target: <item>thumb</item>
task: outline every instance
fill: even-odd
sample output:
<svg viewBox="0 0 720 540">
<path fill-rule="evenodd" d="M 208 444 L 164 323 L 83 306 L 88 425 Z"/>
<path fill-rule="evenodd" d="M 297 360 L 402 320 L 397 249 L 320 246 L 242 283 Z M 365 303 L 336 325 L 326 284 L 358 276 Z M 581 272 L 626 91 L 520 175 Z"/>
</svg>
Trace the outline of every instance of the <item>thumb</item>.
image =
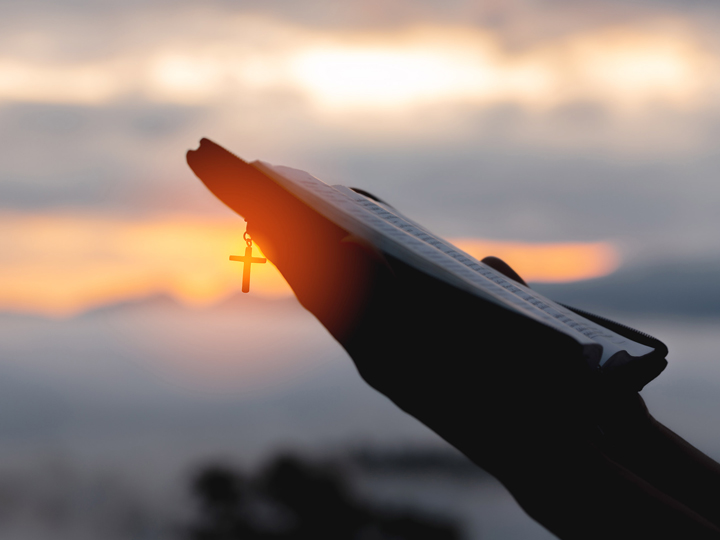
<svg viewBox="0 0 720 540">
<path fill-rule="evenodd" d="M 509 278 L 525 286 L 528 286 L 526 282 L 504 261 L 496 257 L 492 256 L 484 257 L 481 262 L 492 268 L 497 271 Z"/>
</svg>

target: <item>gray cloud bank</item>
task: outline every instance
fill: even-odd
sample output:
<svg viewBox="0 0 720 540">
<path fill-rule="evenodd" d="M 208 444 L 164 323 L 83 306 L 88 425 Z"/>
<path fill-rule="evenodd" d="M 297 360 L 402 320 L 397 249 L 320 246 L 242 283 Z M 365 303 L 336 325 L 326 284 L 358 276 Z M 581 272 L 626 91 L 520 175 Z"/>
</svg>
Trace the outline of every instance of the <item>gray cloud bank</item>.
<svg viewBox="0 0 720 540">
<path fill-rule="evenodd" d="M 720 317 L 720 259 L 707 260 L 665 261 L 622 269 L 608 277 L 566 284 L 534 284 L 533 288 L 556 301 L 590 311 L 597 310 L 599 314 L 646 315 L 675 318 L 684 317 Z"/>
<path fill-rule="evenodd" d="M 473 23 L 479 25 L 522 29 L 526 35 L 578 28 L 583 25 L 596 25 L 616 20 L 639 19 L 653 15 L 671 14 L 702 15 L 715 10 L 714 4 L 703 0 L 680 1 L 676 0 L 637 0 L 630 2 L 615 0 L 521 0 L 478 2 L 467 0 L 396 0 L 338 3 L 331 0 L 278 0 L 271 2 L 260 0 L 210 0 L 203 3 L 206 8 L 225 13 L 260 13 L 304 24 L 342 26 L 402 24 L 417 21 L 432 21 Z M 112 0 L 97 1 L 85 0 L 38 0 L 20 3 L 4 0 L 0 4 L 11 22 L 13 16 L 28 22 L 43 18 L 43 10 L 49 16 L 63 15 L 77 17 L 132 17 L 147 12 L 161 15 L 164 11 L 170 16 L 173 11 L 196 7 L 196 2 L 188 1 L 154 0 L 150 1 L 130 0 L 120 4 Z"/>
<path fill-rule="evenodd" d="M 184 164 L 184 152 L 206 135 L 243 156 L 303 168 L 331 183 L 355 185 L 373 191 L 445 237 L 471 236 L 531 241 L 610 240 L 621 246 L 627 261 L 691 256 L 701 259 L 720 250 L 720 191 L 716 182 L 720 164 L 715 142 L 720 131 L 720 113 L 711 104 L 691 111 L 651 103 L 641 116 L 624 115 L 596 102 L 570 102 L 539 112 L 509 102 L 482 106 L 423 106 L 408 116 L 378 115 L 373 118 L 320 115 L 301 95 L 268 92 L 259 96 L 222 97 L 204 104 L 159 103 L 134 94 L 106 103 L 79 105 L 8 102 L 0 105 L 0 210 L 36 212 L 64 211 L 126 214 L 174 211 L 212 213 L 225 211 L 205 193 Z M 572 2 L 556 0 L 541 2 L 369 2 L 342 4 L 320 1 L 298 2 L 211 2 L 194 18 L 194 3 L 140 2 L 5 2 L 0 42 L 5 53 L 20 58 L 51 59 L 59 65 L 81 59 L 103 58 L 160 44 L 209 39 L 217 31 L 231 36 L 233 27 L 221 24 L 228 14 L 258 13 L 310 28 L 380 28 L 419 21 L 458 22 L 492 30 L 505 38 L 508 47 L 525 47 L 560 35 L 608 25 L 642 28 L 658 17 L 678 17 L 697 30 L 698 40 L 714 51 L 718 18 L 707 2 Z"/>
<path fill-rule="evenodd" d="M 625 249 L 626 260 L 690 255 L 702 258 L 720 247 L 720 193 L 716 181 L 720 160 L 714 150 L 692 155 L 619 156 L 605 150 L 563 151 L 559 149 L 544 149 L 493 136 L 491 128 L 447 141 L 385 141 L 370 143 L 316 124 L 314 132 L 302 133 L 302 118 L 288 117 L 285 131 L 276 142 L 271 133 L 255 136 L 246 125 L 235 130 L 211 125 L 216 113 L 207 109 L 130 103 L 108 107 L 20 104 L 0 108 L 0 137 L 3 141 L 0 169 L 0 207 L 7 211 L 64 211 L 126 214 L 168 211 L 215 213 L 226 211 L 202 187 L 184 163 L 184 151 L 195 146 L 200 135 L 208 135 L 247 159 L 256 158 L 305 169 L 328 182 L 363 187 L 386 199 L 439 234 L 450 237 L 469 236 L 530 241 L 616 241 Z M 515 119 L 518 131 L 533 121 Z M 491 122 L 492 110 L 477 121 Z"/>
</svg>

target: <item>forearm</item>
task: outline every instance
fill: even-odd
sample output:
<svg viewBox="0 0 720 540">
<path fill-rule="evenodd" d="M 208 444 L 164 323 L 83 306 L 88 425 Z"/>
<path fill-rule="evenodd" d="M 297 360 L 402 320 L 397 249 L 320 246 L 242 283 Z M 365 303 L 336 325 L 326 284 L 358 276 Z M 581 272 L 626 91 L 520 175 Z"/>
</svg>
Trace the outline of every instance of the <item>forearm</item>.
<svg viewBox="0 0 720 540">
<path fill-rule="evenodd" d="M 572 342 L 516 320 L 503 311 L 475 304 L 473 300 L 442 284 L 414 284 L 413 274 L 402 275 L 403 267 L 394 267 L 408 288 L 380 287 L 382 302 L 366 316 L 352 339 L 341 341 L 366 381 L 499 479 L 531 516 L 563 539 L 671 537 L 680 538 L 720 538 L 720 531 L 694 508 L 637 472 L 643 456 L 653 444 L 651 436 L 645 435 L 646 446 L 640 451 L 631 451 L 635 441 L 625 433 L 615 432 L 610 445 L 592 434 L 597 431 L 592 404 L 596 402 L 601 411 L 610 406 L 593 393 L 593 385 Z M 478 334 L 483 339 L 476 346 L 426 337 Z M 606 396 L 621 421 L 633 410 L 615 396 Z M 413 310 L 404 310 L 402 318 L 386 306 L 414 306 L 413 298 L 421 293 L 423 302 Z M 438 316 L 443 301 L 449 302 L 455 309 Z M 617 419 L 606 414 L 607 426 Z M 626 427 L 632 431 L 638 422 L 629 422 Z"/>
<path fill-rule="evenodd" d="M 573 446 L 557 453 L 553 459 L 540 461 L 531 456 L 517 459 L 515 467 L 502 480 L 528 514 L 564 540 L 571 539 L 706 538 L 720 538 L 720 529 L 667 494 L 662 492 L 609 458 L 598 448 L 591 444 Z M 542 450 L 537 453 L 546 458 L 548 453 Z"/>
<path fill-rule="evenodd" d="M 603 450 L 609 457 L 652 485 L 702 516 L 720 528 L 720 465 L 653 418 L 648 411 L 639 395 L 635 394 L 616 399 L 608 405 L 601 420 L 605 434 L 602 443 Z"/>
<path fill-rule="evenodd" d="M 483 394 L 458 383 L 456 395 L 440 391 L 441 385 L 422 384 L 426 391 L 413 393 L 412 377 L 406 376 L 393 384 L 384 377 L 384 385 L 375 385 L 405 410 L 423 422 L 500 480 L 509 490 L 529 515 L 562 539 L 720 538 L 720 532 L 714 517 L 718 510 L 707 492 L 718 478 L 716 464 L 660 425 L 647 420 L 645 429 L 638 429 L 630 436 L 613 433 L 602 436 L 590 419 L 567 412 L 573 405 L 557 402 L 555 411 L 548 412 L 548 394 L 542 415 L 523 401 L 502 398 L 483 403 L 480 397 L 474 404 L 462 397 Z M 569 414 L 559 426 L 550 421 Z M 705 486 L 694 482 L 706 474 Z M 536 396 L 530 402 L 537 402 L 544 396 Z"/>
</svg>

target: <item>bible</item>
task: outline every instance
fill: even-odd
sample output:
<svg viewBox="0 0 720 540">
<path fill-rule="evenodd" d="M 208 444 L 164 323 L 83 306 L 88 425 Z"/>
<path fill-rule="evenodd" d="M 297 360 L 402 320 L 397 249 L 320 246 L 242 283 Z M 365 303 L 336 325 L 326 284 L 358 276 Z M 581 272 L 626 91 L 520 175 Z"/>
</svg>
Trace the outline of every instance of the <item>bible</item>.
<svg viewBox="0 0 720 540">
<path fill-rule="evenodd" d="M 207 139 L 203 139 L 198 150 L 188 152 L 188 163 L 193 170 L 220 199 L 227 203 L 227 194 L 218 192 L 217 185 L 208 178 L 204 168 L 208 160 L 215 161 L 214 166 L 232 175 L 252 174 L 255 179 L 258 175 L 288 192 L 317 213 L 346 231 L 367 241 L 379 251 L 468 293 L 565 334 L 580 344 L 587 367 L 600 373 L 616 373 L 615 379 L 623 385 L 638 389 L 657 376 L 666 366 L 667 348 L 657 339 L 609 320 L 554 302 L 479 261 L 386 204 L 345 186 L 327 184 L 304 171 L 257 161 L 247 163 Z"/>
</svg>

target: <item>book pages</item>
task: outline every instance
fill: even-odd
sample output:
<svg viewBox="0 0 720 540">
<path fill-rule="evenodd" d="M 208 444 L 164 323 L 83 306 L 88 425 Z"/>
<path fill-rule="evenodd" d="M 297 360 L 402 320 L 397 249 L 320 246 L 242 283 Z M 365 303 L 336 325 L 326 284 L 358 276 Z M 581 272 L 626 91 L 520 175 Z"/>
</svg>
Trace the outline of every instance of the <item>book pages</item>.
<svg viewBox="0 0 720 540">
<path fill-rule="evenodd" d="M 508 278 L 442 239 L 387 205 L 380 204 L 344 186 L 331 186 L 303 171 L 286 167 L 278 167 L 262 162 L 250 163 L 319 213 L 349 232 L 365 239 L 382 251 L 432 276 L 486 300 L 539 322 L 570 336 L 582 345 L 584 356 L 592 368 L 601 367 L 616 353 L 623 350 L 632 356 L 638 357 L 650 353 L 654 349 L 635 342 L 599 325 L 544 297 L 527 287 Z"/>
</svg>

